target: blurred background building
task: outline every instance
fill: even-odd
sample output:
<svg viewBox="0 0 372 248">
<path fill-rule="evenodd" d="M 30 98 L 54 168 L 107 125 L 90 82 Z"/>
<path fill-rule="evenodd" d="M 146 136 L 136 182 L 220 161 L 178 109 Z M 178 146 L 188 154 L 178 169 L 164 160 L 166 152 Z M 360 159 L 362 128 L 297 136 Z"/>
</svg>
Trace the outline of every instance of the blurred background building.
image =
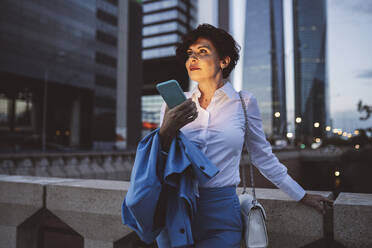
<svg viewBox="0 0 372 248">
<path fill-rule="evenodd" d="M 0 146 L 1 150 L 50 149 L 78 148 L 83 149 L 112 149 L 116 141 L 117 109 L 117 95 L 118 85 L 126 84 L 129 78 L 132 84 L 141 83 L 141 69 L 141 60 L 137 58 L 141 48 L 136 41 L 136 32 L 141 29 L 141 5 L 134 1 L 123 1 L 125 13 L 119 12 L 119 0 L 76 1 L 22 0 L 20 1 L 0 1 L 0 44 L 1 48 L 0 65 Z M 132 73 L 118 77 L 118 65 L 126 65 Z M 120 26 L 125 26 L 126 32 L 124 37 L 119 37 L 118 33 Z M 126 47 L 120 46 L 120 42 L 126 42 Z M 136 106 L 128 106 L 135 112 Z M 136 123 L 135 115 L 131 121 Z M 140 125 L 140 116 L 136 122 Z M 128 58 L 131 63 L 124 63 Z M 133 39 L 127 39 L 129 34 Z M 130 95 L 136 95 L 134 90 Z M 125 90 L 122 95 L 127 96 Z M 122 117 L 119 121 L 126 121 Z M 134 137 L 137 131 L 133 130 Z"/>
<path fill-rule="evenodd" d="M 326 48 L 327 36 L 327 16 L 326 1 L 322 0 L 307 1 L 305 0 L 293 0 L 293 13 L 294 61 L 295 102 L 295 113 L 296 127 L 295 129 L 297 142 L 309 144 L 315 142 L 316 138 L 323 138 L 325 135 L 326 126 L 331 124 L 329 122 L 328 87 L 326 59 L 327 52 Z"/>
<path fill-rule="evenodd" d="M 243 73 L 242 88 L 253 93 L 258 100 L 258 102 L 262 117 L 264 130 L 267 136 L 276 139 L 285 138 L 287 131 L 286 123 L 287 119 L 286 104 L 286 94 L 284 54 L 283 8 L 282 0 L 247 0 L 246 4 L 244 50 L 244 57 L 242 58 L 243 68 Z"/>
</svg>

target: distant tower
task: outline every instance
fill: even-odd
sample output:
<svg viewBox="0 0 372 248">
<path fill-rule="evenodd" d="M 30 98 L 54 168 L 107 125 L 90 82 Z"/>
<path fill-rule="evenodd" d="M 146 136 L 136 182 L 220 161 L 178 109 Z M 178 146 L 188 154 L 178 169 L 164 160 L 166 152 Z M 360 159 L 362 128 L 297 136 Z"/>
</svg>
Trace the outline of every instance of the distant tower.
<svg viewBox="0 0 372 248">
<path fill-rule="evenodd" d="M 246 4 L 245 35 L 243 66 L 243 89 L 250 91 L 257 98 L 263 121 L 264 129 L 267 136 L 278 138 L 279 137 L 285 137 L 287 129 L 286 124 L 286 105 L 285 82 L 284 47 L 283 22 L 283 13 L 282 0 L 247 0 Z"/>
<path fill-rule="evenodd" d="M 311 1 L 301 0 L 293 0 L 294 46 L 295 91 L 295 118 L 302 118 L 301 122 L 296 124 L 296 138 L 297 142 L 310 143 L 314 142 L 315 138 L 322 138 L 325 134 L 325 128 L 328 122 L 328 100 L 327 93 L 328 83 L 326 77 L 326 1 L 322 0 L 315 0 Z"/>
</svg>

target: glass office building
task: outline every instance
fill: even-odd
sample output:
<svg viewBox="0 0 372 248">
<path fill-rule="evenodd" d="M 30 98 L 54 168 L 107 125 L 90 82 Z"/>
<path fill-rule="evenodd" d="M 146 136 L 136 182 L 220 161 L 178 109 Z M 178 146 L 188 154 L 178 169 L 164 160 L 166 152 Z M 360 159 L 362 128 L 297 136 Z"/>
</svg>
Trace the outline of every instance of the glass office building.
<svg viewBox="0 0 372 248">
<path fill-rule="evenodd" d="M 265 134 L 269 137 L 278 138 L 285 137 L 286 133 L 286 106 L 285 83 L 284 45 L 283 26 L 283 13 L 282 0 L 247 0 L 246 4 L 245 35 L 245 39 L 243 65 L 243 89 L 253 93 L 257 100 L 261 112 Z"/>
<path fill-rule="evenodd" d="M 36 1 L 21 0 L 17 1 L 0 1 L 0 46 L 1 50 L 0 67 L 0 150 L 36 149 L 40 147 L 44 136 L 47 149 L 71 147 L 93 149 L 111 149 L 115 145 L 117 81 L 118 31 L 118 0 L 68 1 L 42 0 Z M 141 7 L 137 10 L 141 15 Z M 130 0 L 134 4 L 139 4 Z"/>
<path fill-rule="evenodd" d="M 326 11 L 326 1 L 322 0 L 314 0 L 310 1 L 302 0 L 293 0 L 294 46 L 295 88 L 295 118 L 301 118 L 301 122 L 296 123 L 296 138 L 298 142 L 311 143 L 317 138 L 323 137 L 325 133 L 325 128 L 328 123 L 328 99 L 327 95 L 328 89 L 328 84 L 326 76 L 326 37 L 327 32 Z"/>
<path fill-rule="evenodd" d="M 142 117 L 143 129 L 148 131 L 157 127 L 159 123 L 159 114 L 161 105 L 163 101 L 154 86 L 158 83 L 172 79 L 176 79 L 180 84 L 184 91 L 188 91 L 189 83 L 187 72 L 183 65 L 178 63 L 175 56 L 176 43 L 180 41 L 182 36 L 191 29 L 196 26 L 197 0 L 161 0 L 149 1 L 144 0 L 142 3 L 143 10 L 142 47 L 143 70 L 142 103 Z"/>
</svg>

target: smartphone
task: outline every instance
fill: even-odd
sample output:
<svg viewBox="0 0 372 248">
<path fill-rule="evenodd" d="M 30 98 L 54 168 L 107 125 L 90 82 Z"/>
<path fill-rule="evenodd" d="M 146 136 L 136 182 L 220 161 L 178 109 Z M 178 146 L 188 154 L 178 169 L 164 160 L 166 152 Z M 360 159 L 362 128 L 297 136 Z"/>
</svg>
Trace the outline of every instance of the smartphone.
<svg viewBox="0 0 372 248">
<path fill-rule="evenodd" d="M 159 83 L 155 86 L 160 94 L 161 95 L 168 106 L 169 110 L 170 109 L 180 104 L 186 100 L 187 99 L 184 93 L 179 84 L 176 80 L 170 80 L 165 82 Z"/>
</svg>

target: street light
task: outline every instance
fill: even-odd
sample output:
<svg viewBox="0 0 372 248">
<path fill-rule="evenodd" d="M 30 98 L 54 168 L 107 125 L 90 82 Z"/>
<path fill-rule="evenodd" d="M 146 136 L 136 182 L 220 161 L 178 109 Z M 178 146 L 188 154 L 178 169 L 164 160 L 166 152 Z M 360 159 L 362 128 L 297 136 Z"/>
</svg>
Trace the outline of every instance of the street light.
<svg viewBox="0 0 372 248">
<path fill-rule="evenodd" d="M 65 57 L 65 52 L 63 51 L 59 51 L 59 52 L 48 59 L 47 60 L 47 61 L 44 73 L 44 89 L 43 106 L 42 125 L 42 152 L 45 152 L 46 148 L 46 121 L 47 103 L 47 92 L 48 94 L 47 88 L 48 84 L 49 68 L 51 65 L 51 63 L 55 62 L 58 58 L 62 58 Z"/>
<path fill-rule="evenodd" d="M 302 122 L 302 118 L 301 117 L 297 117 L 296 119 L 296 123 L 301 123 Z"/>
<path fill-rule="evenodd" d="M 280 116 L 280 112 L 275 112 L 274 116 L 277 118 L 281 117 Z"/>
<path fill-rule="evenodd" d="M 314 125 L 315 128 L 317 128 L 321 125 L 320 124 L 319 122 L 315 122 Z"/>
</svg>

